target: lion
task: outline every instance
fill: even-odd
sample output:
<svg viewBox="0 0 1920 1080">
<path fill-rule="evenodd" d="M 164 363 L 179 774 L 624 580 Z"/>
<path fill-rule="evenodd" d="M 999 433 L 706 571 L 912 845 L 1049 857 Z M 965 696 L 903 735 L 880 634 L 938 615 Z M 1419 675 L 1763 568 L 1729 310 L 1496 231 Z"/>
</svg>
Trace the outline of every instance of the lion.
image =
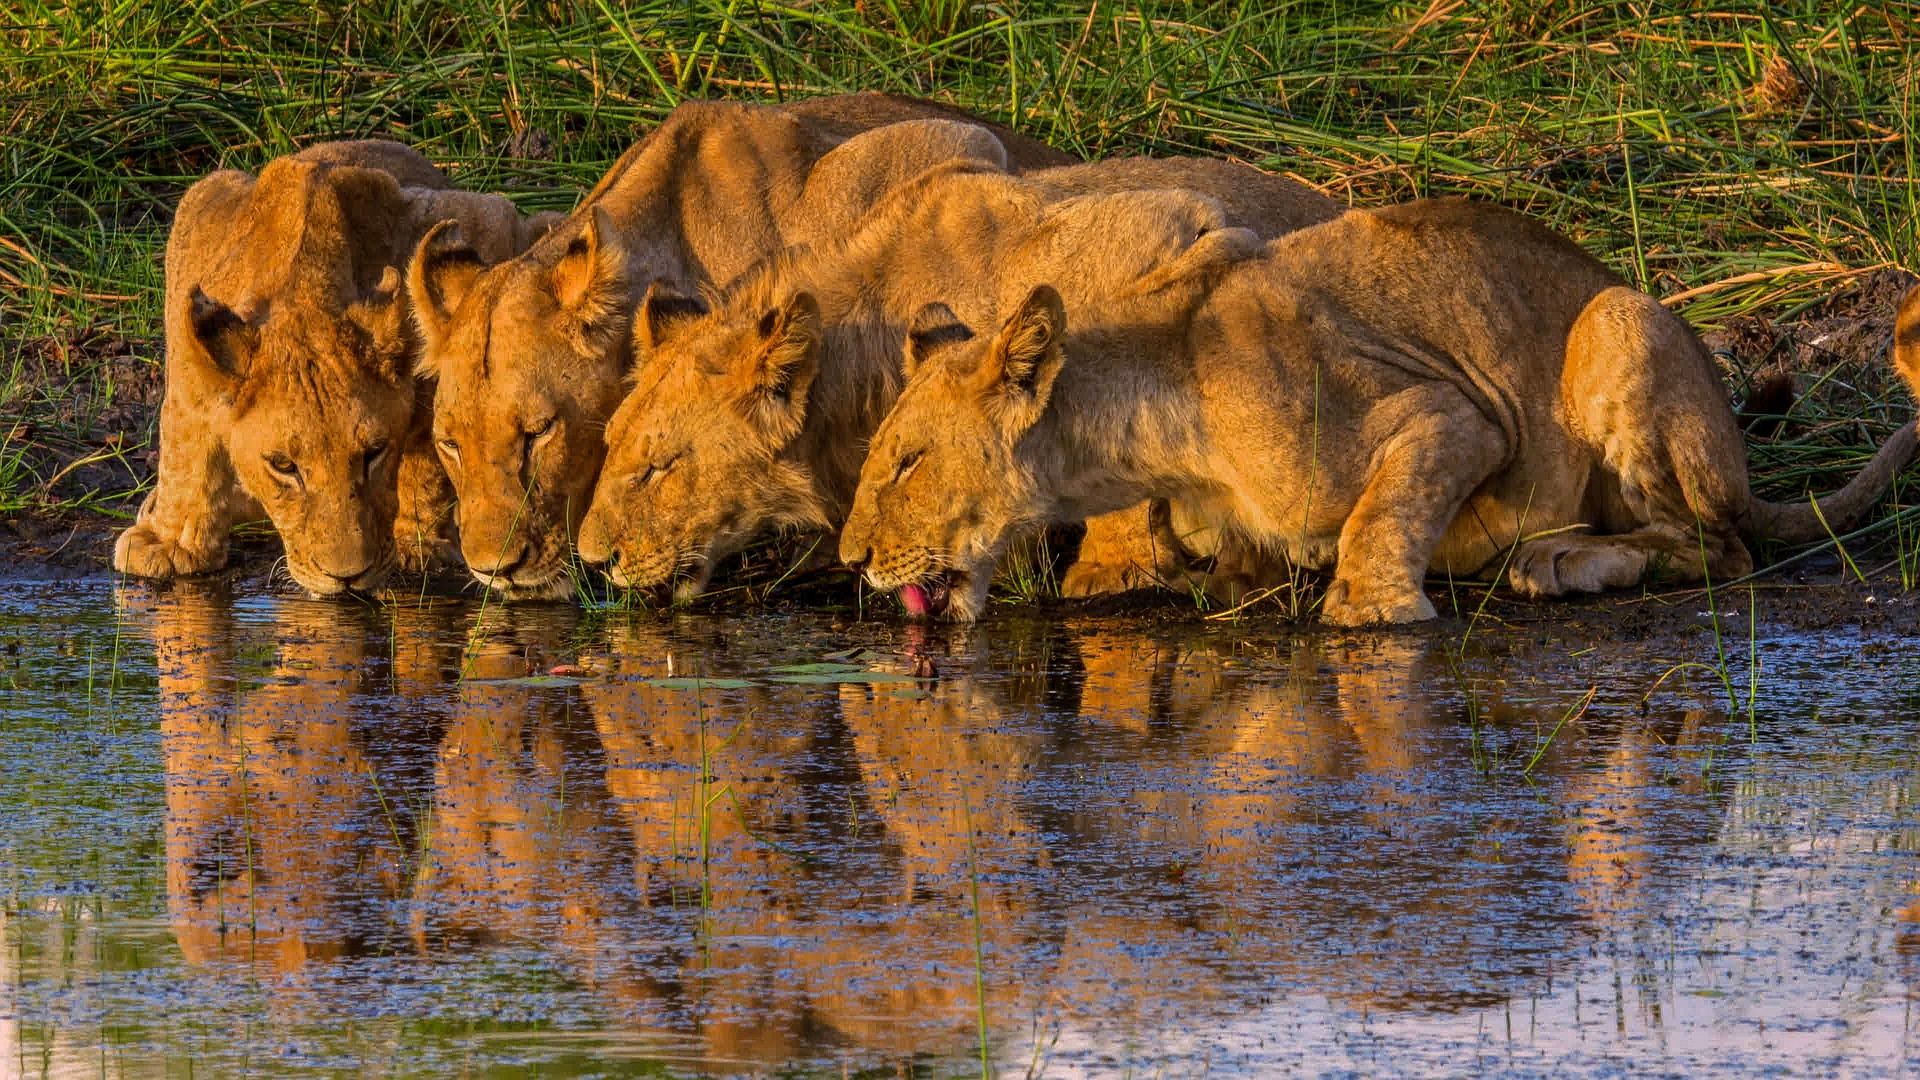
<svg viewBox="0 0 1920 1080">
<path fill-rule="evenodd" d="M 424 440 L 423 394 L 417 389 L 398 269 L 429 225 L 450 218 L 461 222 L 485 259 L 502 260 L 526 246 L 543 219 L 522 217 L 506 198 L 455 190 L 424 156 L 397 143 L 371 140 L 322 144 L 269 163 L 257 178 L 238 170 L 221 170 L 194 184 L 181 199 L 168 240 L 164 304 L 167 356 L 156 485 L 116 544 L 112 565 L 124 574 L 165 579 L 224 567 L 231 523 L 262 506 L 282 538 L 292 579 L 316 595 L 376 589 L 397 559 L 423 569 L 438 540 L 446 486 Z"/>
<path fill-rule="evenodd" d="M 980 613 L 994 562 L 1016 531 L 1109 511 L 1147 497 L 1179 498 L 1298 566 L 1333 570 L 1318 614 L 1333 625 L 1415 622 L 1437 616 L 1421 585 L 1429 572 L 1459 577 L 1494 574 L 1509 560 L 1509 582 L 1529 598 L 1630 587 L 1659 570 L 1679 580 L 1730 580 L 1753 570 L 1744 537 L 1811 542 L 1863 514 L 1915 451 L 1914 426 L 1900 428 L 1849 485 L 1816 503 L 1773 504 L 1751 493 L 1742 438 L 1712 362 L 1688 325 L 1564 238 L 1520 215 L 1455 198 L 1363 211 L 1233 254 L 1095 304 L 1080 304 L 1071 332 L 1060 293 L 1037 285 L 989 337 L 952 325 L 909 341 L 912 376 L 874 438 L 840 548 L 877 589 L 904 589 L 925 611 L 967 621 Z"/>
<path fill-rule="evenodd" d="M 510 599 L 559 599 L 569 594 L 568 559 L 604 453 L 602 429 L 624 392 L 632 314 L 650 283 L 662 278 L 684 293 L 730 279 L 754 261 L 787 245 L 844 230 L 874 196 L 942 160 L 977 157 L 1017 168 L 1065 163 L 1072 158 L 1001 128 L 960 121 L 945 106 L 864 93 L 776 107 L 710 102 L 683 104 L 620 159 L 565 223 L 519 257 L 488 269 L 446 232 L 423 238 L 407 282 L 429 369 L 439 378 L 433 423 L 435 445 L 458 493 L 457 518 L 463 554 L 474 578 Z M 849 129 L 872 128 L 850 139 Z"/>
<path fill-rule="evenodd" d="M 675 593 L 683 599 L 702 591 L 716 564 L 768 530 L 784 527 L 833 533 L 846 518 L 868 438 L 900 389 L 900 353 L 919 308 L 938 298 L 969 321 L 997 319 L 1006 281 L 1036 283 L 1074 267 L 1073 287 L 1089 299 L 1130 282 L 1184 251 L 1205 230 L 1246 224 L 1269 236 L 1334 218 L 1343 208 L 1300 184 L 1226 162 L 1201 159 L 1123 159 L 1010 176 L 984 166 L 958 163 L 933 170 L 875 205 L 856 231 L 841 241 L 790 250 L 764 262 L 717 296 L 713 306 L 651 290 L 635 318 L 636 385 L 607 426 L 608 457 L 579 534 L 579 555 L 623 587 L 651 587 L 678 577 Z M 1161 527 L 1156 556 L 1137 557 L 1143 511 L 1134 509 L 1090 532 L 1067 583 L 1092 592 L 1125 588 L 1140 561 L 1171 562 L 1182 546 Z M 1207 204 L 1177 189 L 1196 189 L 1220 199 Z M 1089 200 L 1099 192 L 1132 194 Z"/>
<path fill-rule="evenodd" d="M 1920 385 L 1920 284 L 1906 292 L 1897 309 L 1895 331 L 1889 357 L 1907 385 Z"/>
</svg>

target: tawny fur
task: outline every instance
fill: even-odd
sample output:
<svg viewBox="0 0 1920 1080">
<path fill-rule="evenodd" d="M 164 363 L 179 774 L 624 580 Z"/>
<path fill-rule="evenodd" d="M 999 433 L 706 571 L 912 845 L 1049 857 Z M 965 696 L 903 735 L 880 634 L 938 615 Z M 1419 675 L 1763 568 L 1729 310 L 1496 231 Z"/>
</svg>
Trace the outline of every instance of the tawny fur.
<svg viewBox="0 0 1920 1080">
<path fill-rule="evenodd" d="M 985 166 L 957 165 L 934 170 L 875 205 L 854 233 L 843 240 L 790 250 L 761 263 L 713 299 L 714 311 L 701 316 L 643 301 L 635 329 L 637 383 L 607 428 L 608 458 L 580 533 L 580 553 L 622 585 L 651 586 L 678 576 L 682 594 L 699 591 L 716 562 L 772 528 L 836 531 L 848 511 L 868 438 L 900 390 L 902 352 L 920 310 L 936 299 L 949 305 L 947 318 L 987 324 L 1024 285 L 1063 274 L 1076 297 L 1089 299 L 1181 262 L 1201 232 L 1244 224 L 1272 236 L 1338 216 L 1339 205 L 1293 182 L 1220 161 L 1127 159 L 1009 176 Z M 1104 530 L 1090 529 L 1089 558 L 1074 568 L 1090 592 L 1125 587 L 1142 564 L 1173 558 L 1171 538 L 1138 555 L 1148 515 L 1142 508 L 1117 515 Z M 1090 192 L 1131 193 L 1093 201 Z"/>
<path fill-rule="evenodd" d="M 1658 570 L 1678 580 L 1728 580 L 1752 569 L 1743 535 L 1811 541 L 1861 515 L 1915 451 L 1914 427 L 1902 428 L 1844 489 L 1812 503 L 1773 504 L 1750 493 L 1744 444 L 1717 373 L 1689 326 L 1564 239 L 1520 216 L 1461 199 L 1360 211 L 1268 244 L 1256 259 L 1213 266 L 1152 291 L 1076 308 L 1072 329 L 1033 348 L 1035 324 L 1058 327 L 1065 315 L 1058 295 L 1037 289 L 996 334 L 949 347 L 922 365 L 875 436 L 841 545 L 844 558 L 867 560 L 873 585 L 888 589 L 954 572 L 978 580 L 1017 529 L 1105 512 L 1147 497 L 1179 498 L 1299 565 L 1333 570 L 1320 615 L 1336 624 L 1399 623 L 1434 617 L 1422 578 L 1491 574 L 1511 555 L 1510 583 L 1525 596 L 1550 596 L 1632 586 Z"/>
<path fill-rule="evenodd" d="M 1891 362 L 1909 386 L 1920 385 L 1920 286 L 1915 286 L 1906 293 L 1897 309 L 1895 333 L 1890 353 Z"/>
<path fill-rule="evenodd" d="M 875 196 L 941 160 L 984 156 L 998 165 L 1058 164 L 1071 158 L 1000 128 L 1001 138 L 944 106 L 875 94 L 856 94 L 775 107 L 703 102 L 682 105 L 620 159 L 565 223 L 521 257 L 484 271 L 457 249 L 430 237 L 409 280 L 430 369 L 438 375 L 434 437 L 459 496 L 458 522 L 463 552 L 474 577 L 512 599 L 560 598 L 570 592 L 565 563 L 604 455 L 603 427 L 625 389 L 631 312 L 651 283 L 664 279 L 686 293 L 732 277 L 757 259 L 786 245 L 842 232 Z"/>
<path fill-rule="evenodd" d="M 165 296 L 166 372 L 156 487 L 115 546 L 115 569 L 155 579 L 202 573 L 224 566 L 229 528 L 237 515 L 263 508 L 283 540 L 292 577 L 315 594 L 376 587 L 396 560 L 423 567 L 438 546 L 449 492 L 426 441 L 426 395 L 417 391 L 397 272 L 426 228 L 445 218 L 459 221 L 487 258 L 502 259 L 522 250 L 541 222 L 523 219 L 503 197 L 454 190 L 424 156 L 396 143 L 370 140 L 323 144 L 271 162 L 257 178 L 234 169 L 216 172 L 191 187 L 178 207 L 167 247 Z"/>
</svg>

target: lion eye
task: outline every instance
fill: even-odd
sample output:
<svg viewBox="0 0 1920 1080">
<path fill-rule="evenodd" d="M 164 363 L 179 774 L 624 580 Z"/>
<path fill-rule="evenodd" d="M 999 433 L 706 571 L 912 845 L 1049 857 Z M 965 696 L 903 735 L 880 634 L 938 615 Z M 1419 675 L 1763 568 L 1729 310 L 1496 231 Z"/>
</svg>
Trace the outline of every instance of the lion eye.
<svg viewBox="0 0 1920 1080">
<path fill-rule="evenodd" d="M 893 482 L 899 483 L 916 467 L 925 453 L 925 449 L 917 449 L 902 456 L 893 478 Z"/>
<path fill-rule="evenodd" d="M 457 441 L 449 437 L 443 437 L 436 442 L 439 449 L 450 457 L 457 459 L 459 455 L 459 447 Z"/>
<path fill-rule="evenodd" d="M 289 478 L 296 478 L 299 474 L 298 466 L 284 453 L 274 453 L 266 456 L 266 463 L 273 472 L 281 476 Z"/>
<path fill-rule="evenodd" d="M 647 468 L 634 482 L 636 487 L 642 487 L 657 479 L 675 464 L 679 454 L 663 462 L 650 464 Z"/>
<path fill-rule="evenodd" d="M 555 425 L 555 419 L 550 417 L 530 427 L 526 433 L 529 439 L 542 439 L 553 432 Z"/>
<path fill-rule="evenodd" d="M 391 444 L 386 440 L 381 440 L 367 447 L 362 454 L 362 474 L 370 479 L 374 471 L 381 465 Z"/>
</svg>

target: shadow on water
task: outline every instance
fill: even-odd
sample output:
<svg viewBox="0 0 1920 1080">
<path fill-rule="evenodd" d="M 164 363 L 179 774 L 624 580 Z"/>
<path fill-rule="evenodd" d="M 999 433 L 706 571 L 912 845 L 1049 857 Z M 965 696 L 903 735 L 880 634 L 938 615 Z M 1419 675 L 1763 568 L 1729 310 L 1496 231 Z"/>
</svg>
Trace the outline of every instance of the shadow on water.
<svg viewBox="0 0 1920 1080">
<path fill-rule="evenodd" d="M 1562 647 L 1492 634 L 1467 649 L 1439 634 L 1324 634 L 1265 628 L 1007 620 L 955 631 L 811 618 L 602 618 L 567 607 L 382 606 L 91 587 L 16 593 L 0 613 L 8 719 L 0 754 L 0 881 L 5 888 L 0 1045 L 11 1075 L 131 1075 L 170 1070 L 421 1073 L 896 1069 L 1054 1074 L 1143 1071 L 1711 1070 L 1727 1060 L 1899 1071 L 1912 1055 L 1911 989 L 1920 970 L 1913 668 L 1865 660 L 1861 643 L 1757 642 L 1768 680 L 1752 729 L 1715 679 L 1668 678 L 1659 646 Z"/>
</svg>

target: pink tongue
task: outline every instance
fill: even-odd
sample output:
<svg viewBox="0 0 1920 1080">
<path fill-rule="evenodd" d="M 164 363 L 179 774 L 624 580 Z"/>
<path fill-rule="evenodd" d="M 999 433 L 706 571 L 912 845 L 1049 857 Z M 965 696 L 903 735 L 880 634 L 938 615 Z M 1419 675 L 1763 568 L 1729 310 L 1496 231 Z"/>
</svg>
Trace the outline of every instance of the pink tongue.
<svg viewBox="0 0 1920 1080">
<path fill-rule="evenodd" d="M 929 614 L 931 606 L 927 592 L 924 587 L 918 584 L 908 584 L 900 588 L 900 599 L 909 614 L 916 617 L 923 617 Z"/>
</svg>

